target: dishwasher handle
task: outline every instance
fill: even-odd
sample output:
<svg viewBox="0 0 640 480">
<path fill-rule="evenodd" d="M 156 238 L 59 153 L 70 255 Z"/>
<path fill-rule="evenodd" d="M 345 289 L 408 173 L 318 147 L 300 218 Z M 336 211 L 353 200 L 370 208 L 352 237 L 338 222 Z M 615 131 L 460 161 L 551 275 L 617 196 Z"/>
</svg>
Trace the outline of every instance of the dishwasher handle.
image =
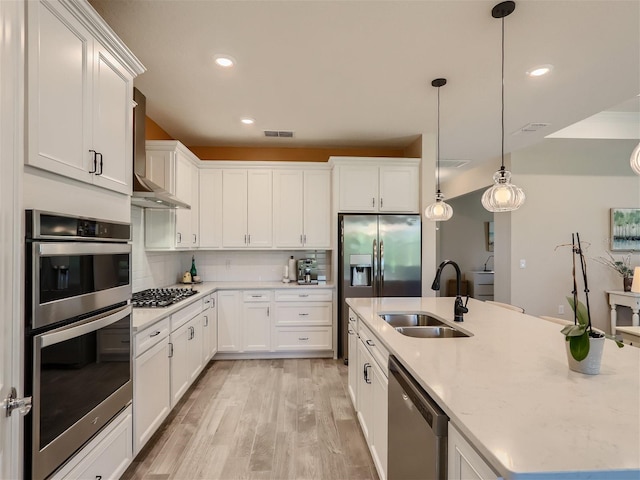
<svg viewBox="0 0 640 480">
<path fill-rule="evenodd" d="M 444 411 L 439 407 L 413 378 L 409 372 L 403 367 L 392 354 L 389 358 L 389 371 L 401 387 L 407 398 L 406 401 L 411 401 L 415 407 L 420 413 L 433 431 L 437 437 L 447 437 L 447 430 L 448 418 Z"/>
</svg>

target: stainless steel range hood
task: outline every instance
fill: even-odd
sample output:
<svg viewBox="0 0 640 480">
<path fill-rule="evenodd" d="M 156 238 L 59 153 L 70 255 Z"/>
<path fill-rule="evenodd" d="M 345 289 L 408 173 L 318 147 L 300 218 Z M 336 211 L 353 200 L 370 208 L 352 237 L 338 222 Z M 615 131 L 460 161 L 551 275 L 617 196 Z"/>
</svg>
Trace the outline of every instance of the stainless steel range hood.
<svg viewBox="0 0 640 480">
<path fill-rule="evenodd" d="M 179 208 L 190 209 L 190 205 L 185 203 L 150 180 L 146 176 L 145 126 L 146 110 L 146 97 L 136 88 L 134 88 L 134 101 L 136 105 L 134 109 L 134 115 L 133 142 L 134 146 L 133 159 L 134 168 L 133 183 L 133 194 L 131 200 L 131 204 L 139 207 L 159 209 Z"/>
</svg>

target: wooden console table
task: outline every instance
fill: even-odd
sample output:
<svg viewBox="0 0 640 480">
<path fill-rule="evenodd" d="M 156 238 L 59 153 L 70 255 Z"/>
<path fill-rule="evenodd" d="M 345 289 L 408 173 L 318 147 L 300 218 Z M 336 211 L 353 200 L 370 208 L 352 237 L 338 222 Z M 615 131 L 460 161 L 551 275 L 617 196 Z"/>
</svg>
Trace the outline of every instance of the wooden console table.
<svg viewBox="0 0 640 480">
<path fill-rule="evenodd" d="M 621 291 L 607 291 L 609 298 L 609 303 L 611 307 L 610 319 L 611 321 L 611 334 L 615 336 L 616 330 L 617 315 L 616 306 L 624 306 L 629 307 L 632 311 L 632 326 L 636 327 L 640 325 L 640 318 L 639 314 L 640 310 L 640 293 L 627 292 Z"/>
</svg>

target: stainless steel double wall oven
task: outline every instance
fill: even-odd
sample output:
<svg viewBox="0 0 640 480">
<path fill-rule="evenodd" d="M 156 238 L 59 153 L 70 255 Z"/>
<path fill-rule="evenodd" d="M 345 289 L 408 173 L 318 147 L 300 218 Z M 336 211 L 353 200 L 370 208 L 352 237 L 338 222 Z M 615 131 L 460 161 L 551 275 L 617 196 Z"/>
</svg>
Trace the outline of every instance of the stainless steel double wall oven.
<svg viewBox="0 0 640 480">
<path fill-rule="evenodd" d="M 25 478 L 43 479 L 55 471 L 132 401 L 131 332 L 131 226 L 127 224 L 32 210 L 26 212 L 26 255 L 25 393 L 32 396 L 33 408 L 25 419 Z"/>
</svg>

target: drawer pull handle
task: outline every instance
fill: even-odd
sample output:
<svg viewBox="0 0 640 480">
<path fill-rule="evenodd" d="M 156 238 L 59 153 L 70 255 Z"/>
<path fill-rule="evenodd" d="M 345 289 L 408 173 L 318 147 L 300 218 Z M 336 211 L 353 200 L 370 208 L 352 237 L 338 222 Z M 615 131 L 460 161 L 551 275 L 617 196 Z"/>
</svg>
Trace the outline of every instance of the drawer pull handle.
<svg viewBox="0 0 640 480">
<path fill-rule="evenodd" d="M 309 337 L 299 337 L 298 340 L 303 341 L 305 341 L 309 339 Z"/>
<path fill-rule="evenodd" d="M 262 298 L 262 295 L 251 295 L 253 299 L 254 298 Z"/>
<path fill-rule="evenodd" d="M 158 331 L 153 332 L 155 333 L 150 334 L 150 337 L 154 337 L 160 334 L 162 332 Z"/>
<path fill-rule="evenodd" d="M 299 316 L 307 316 L 310 314 L 308 313 L 299 313 Z"/>
<path fill-rule="evenodd" d="M 309 297 L 309 295 L 307 294 L 300 294 L 299 297 L 304 298 Z"/>
<path fill-rule="evenodd" d="M 370 346 L 375 346 L 375 344 L 372 340 L 368 339 L 367 341 L 366 339 L 366 344 Z"/>
</svg>

